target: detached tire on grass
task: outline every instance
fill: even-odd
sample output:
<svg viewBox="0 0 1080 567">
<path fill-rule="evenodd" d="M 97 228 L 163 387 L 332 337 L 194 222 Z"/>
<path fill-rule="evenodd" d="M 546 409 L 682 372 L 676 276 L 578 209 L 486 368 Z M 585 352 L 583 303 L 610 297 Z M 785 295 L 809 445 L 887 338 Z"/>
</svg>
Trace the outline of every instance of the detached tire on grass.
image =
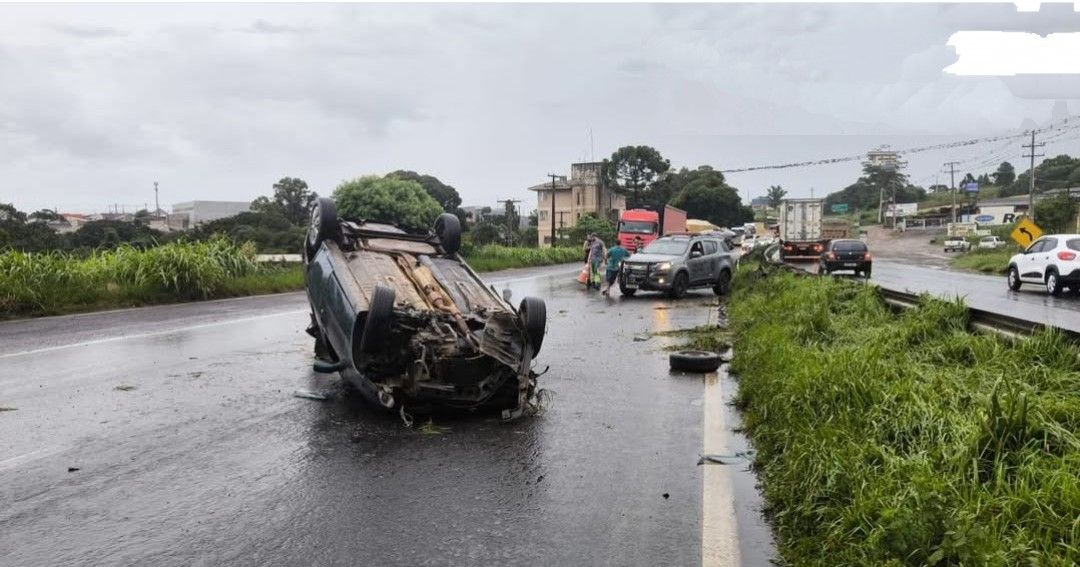
<svg viewBox="0 0 1080 567">
<path fill-rule="evenodd" d="M 719 367 L 722 361 L 720 355 L 714 352 L 700 351 L 681 351 L 670 354 L 669 359 L 670 369 L 681 371 L 707 373 L 716 371 Z"/>
</svg>

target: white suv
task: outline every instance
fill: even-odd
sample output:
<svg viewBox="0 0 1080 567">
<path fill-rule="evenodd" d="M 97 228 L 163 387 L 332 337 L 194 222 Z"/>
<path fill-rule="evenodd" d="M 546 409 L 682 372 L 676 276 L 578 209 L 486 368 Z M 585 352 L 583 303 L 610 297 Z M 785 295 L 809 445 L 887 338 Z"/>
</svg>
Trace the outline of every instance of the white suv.
<svg viewBox="0 0 1080 567">
<path fill-rule="evenodd" d="M 978 246 L 979 249 L 995 249 L 1004 247 L 1008 244 L 996 236 L 987 236 L 980 239 Z"/>
<path fill-rule="evenodd" d="M 1013 290 L 1018 290 L 1023 283 L 1037 283 L 1045 285 L 1047 291 L 1053 295 L 1060 295 L 1064 287 L 1075 293 L 1080 292 L 1080 234 L 1058 234 L 1043 236 L 1034 242 L 1022 253 L 1014 255 L 1009 261 L 1008 278 L 1008 287 Z"/>
</svg>

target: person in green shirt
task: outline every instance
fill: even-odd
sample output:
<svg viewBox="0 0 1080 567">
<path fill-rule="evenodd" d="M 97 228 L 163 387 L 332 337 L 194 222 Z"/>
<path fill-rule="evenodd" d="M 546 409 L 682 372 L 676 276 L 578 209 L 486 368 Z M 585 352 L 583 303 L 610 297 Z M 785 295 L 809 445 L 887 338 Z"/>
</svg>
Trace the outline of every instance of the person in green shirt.
<svg viewBox="0 0 1080 567">
<path fill-rule="evenodd" d="M 607 287 L 601 292 L 605 295 L 608 295 L 611 287 L 616 281 L 622 266 L 622 262 L 630 255 L 628 251 L 617 243 L 607 250 L 606 257 L 607 261 L 606 276 Z"/>
</svg>

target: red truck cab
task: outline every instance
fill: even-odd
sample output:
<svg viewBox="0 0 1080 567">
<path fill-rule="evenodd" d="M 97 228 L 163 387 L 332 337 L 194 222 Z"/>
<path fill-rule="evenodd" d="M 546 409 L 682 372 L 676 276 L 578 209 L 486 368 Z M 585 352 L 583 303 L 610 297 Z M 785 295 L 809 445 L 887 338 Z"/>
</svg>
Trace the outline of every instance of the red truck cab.
<svg viewBox="0 0 1080 567">
<path fill-rule="evenodd" d="M 618 226 L 618 240 L 620 245 L 631 253 L 637 252 L 638 245 L 645 246 L 659 236 L 659 212 L 642 209 L 630 209 L 623 211 L 620 215 Z"/>
<path fill-rule="evenodd" d="M 657 211 L 642 209 L 631 209 L 624 211 L 620 214 L 618 228 L 618 240 L 620 245 L 631 253 L 637 252 L 639 246 L 643 247 L 662 235 L 674 233 L 682 233 L 686 231 L 686 214 L 683 210 L 670 206 L 665 205 L 663 223 L 660 227 L 660 216 Z"/>
</svg>

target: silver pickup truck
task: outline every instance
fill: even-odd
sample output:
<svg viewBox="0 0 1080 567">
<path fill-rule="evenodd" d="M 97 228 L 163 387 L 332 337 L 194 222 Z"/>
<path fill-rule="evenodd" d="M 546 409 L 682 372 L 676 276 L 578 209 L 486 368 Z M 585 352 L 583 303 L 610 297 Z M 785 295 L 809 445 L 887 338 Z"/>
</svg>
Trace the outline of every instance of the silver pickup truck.
<svg viewBox="0 0 1080 567">
<path fill-rule="evenodd" d="M 731 246 L 722 237 L 704 236 L 674 235 L 659 238 L 651 242 L 641 251 L 631 256 L 624 261 L 619 277 L 620 292 L 624 295 L 631 296 L 639 290 L 667 292 L 672 298 L 681 298 L 690 288 L 711 287 L 717 295 L 726 295 L 730 290 L 732 278 L 738 257 Z"/>
</svg>

